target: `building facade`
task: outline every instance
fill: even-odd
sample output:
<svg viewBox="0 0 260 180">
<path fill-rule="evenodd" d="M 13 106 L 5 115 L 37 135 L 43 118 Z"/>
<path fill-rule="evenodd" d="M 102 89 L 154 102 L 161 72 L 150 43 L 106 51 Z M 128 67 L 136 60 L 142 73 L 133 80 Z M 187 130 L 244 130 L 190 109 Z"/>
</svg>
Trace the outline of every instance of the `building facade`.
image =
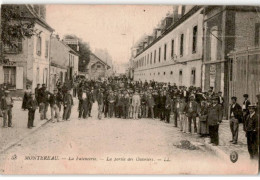
<svg viewBox="0 0 260 180">
<path fill-rule="evenodd" d="M 87 75 L 88 79 L 99 80 L 97 79 L 105 78 L 107 77 L 108 71 L 110 68 L 110 66 L 108 65 L 95 55 L 96 54 L 91 53 L 90 56 L 90 60 L 87 67 Z"/>
<path fill-rule="evenodd" d="M 168 15 L 162 22 L 160 26 L 154 29 L 154 33 L 152 36 L 148 36 L 145 40 L 140 42 L 137 49 L 136 55 L 133 61 L 134 67 L 134 80 L 154 80 L 154 81 L 175 83 L 178 85 L 202 87 L 202 83 L 201 74 L 202 74 L 203 36 L 203 16 L 202 12 L 203 8 L 199 6 L 179 6 L 174 8 L 173 15 Z"/>
<path fill-rule="evenodd" d="M 61 40 L 60 40 L 58 36 L 52 36 L 51 39 L 51 45 L 50 54 L 51 62 L 50 81 L 51 81 L 50 85 L 50 89 L 51 91 L 55 88 L 58 81 L 62 83 L 72 81 L 75 75 L 78 75 L 78 61 L 79 57 L 78 53 L 77 53 L 65 43 Z"/>
<path fill-rule="evenodd" d="M 4 48 L 4 55 L 6 59 L 6 63 L 3 63 L 0 67 L 0 76 L 2 77 L 0 80 L 0 84 L 5 83 L 10 90 L 15 90 L 20 91 L 25 89 L 27 85 L 31 85 L 32 89 L 33 90 L 39 82 L 41 84 L 45 83 L 48 87 L 49 83 L 49 68 L 50 58 L 49 54 L 50 42 L 50 37 L 53 31 L 53 30 L 45 21 L 45 5 L 18 5 L 20 13 L 25 19 L 28 18 L 34 19 L 35 24 L 34 28 L 35 34 L 31 38 L 27 38 L 19 40 L 14 40 L 18 44 L 18 48 L 13 48 L 6 46 Z"/>
<path fill-rule="evenodd" d="M 203 88 L 205 92 L 211 87 L 213 87 L 215 92 L 222 91 L 224 96 L 226 109 L 227 111 L 231 96 L 237 96 L 240 104 L 243 102 L 243 94 L 248 93 L 252 101 L 256 103 L 256 94 L 259 93 L 259 68 L 260 60 L 258 56 L 259 52 L 260 32 L 260 28 L 259 7 L 223 6 L 206 6 L 204 10 L 204 42 L 203 46 L 204 48 L 203 71 Z"/>
</svg>

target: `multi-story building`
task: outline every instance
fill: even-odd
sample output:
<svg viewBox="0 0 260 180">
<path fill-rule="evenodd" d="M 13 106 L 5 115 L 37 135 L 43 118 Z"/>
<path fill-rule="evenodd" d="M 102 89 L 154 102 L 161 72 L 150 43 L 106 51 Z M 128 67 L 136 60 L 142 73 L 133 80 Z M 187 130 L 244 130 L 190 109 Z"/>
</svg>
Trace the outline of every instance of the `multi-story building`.
<svg viewBox="0 0 260 180">
<path fill-rule="evenodd" d="M 153 80 L 161 82 L 166 82 L 175 83 L 178 85 L 201 87 L 202 83 L 201 75 L 202 71 L 202 59 L 203 51 L 202 47 L 203 41 L 203 7 L 199 6 L 175 6 L 172 14 L 167 15 L 167 17 L 163 19 L 160 25 L 156 28 L 155 28 L 152 36 L 148 36 L 138 44 L 136 55 L 133 60 L 134 66 L 134 80 Z"/>
<path fill-rule="evenodd" d="M 4 78 L 2 78 L 0 84 L 6 83 L 9 89 L 16 90 L 22 90 L 26 88 L 26 85 L 31 85 L 32 89 L 36 88 L 37 83 L 49 85 L 49 72 L 50 58 L 49 53 L 50 43 L 50 39 L 53 29 L 46 23 L 45 18 L 46 11 L 44 5 L 17 5 L 17 9 L 22 17 L 26 20 L 27 19 L 33 20 L 35 24 L 34 29 L 35 34 L 31 38 L 19 39 L 14 39 L 18 46 L 17 48 L 5 46 L 4 49 L 4 55 L 7 61 L 7 63 L 2 64 L 0 67 L 0 76 Z"/>
<path fill-rule="evenodd" d="M 71 48 L 57 36 L 52 36 L 51 39 L 50 57 L 51 59 L 50 84 L 50 90 L 52 91 L 56 86 L 57 81 L 61 82 L 62 83 L 71 81 L 75 75 L 78 75 L 78 62 L 79 56 L 77 52 L 76 52 Z"/>
<path fill-rule="evenodd" d="M 240 104 L 243 102 L 243 94 L 248 93 L 251 101 L 256 103 L 256 94 L 260 94 L 260 60 L 259 56 L 260 50 L 259 51 L 260 37 L 260 20 L 259 16 L 260 8 L 255 6 L 254 7 L 244 6 L 206 6 L 204 12 L 204 42 L 203 46 L 204 50 L 203 67 L 203 88 L 205 91 L 212 87 L 214 88 L 215 92 L 222 91 L 224 95 L 226 110 L 228 109 L 228 105 L 232 96 L 237 96 Z"/>
</svg>

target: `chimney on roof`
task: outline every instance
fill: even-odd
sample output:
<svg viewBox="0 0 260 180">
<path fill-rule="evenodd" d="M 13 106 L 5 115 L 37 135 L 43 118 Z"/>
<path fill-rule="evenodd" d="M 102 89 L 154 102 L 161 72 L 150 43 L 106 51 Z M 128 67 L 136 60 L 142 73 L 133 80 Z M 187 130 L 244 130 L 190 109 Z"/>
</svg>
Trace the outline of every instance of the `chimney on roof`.
<svg viewBox="0 0 260 180">
<path fill-rule="evenodd" d="M 177 22 L 179 18 L 178 11 L 178 6 L 173 6 L 173 16 L 172 14 L 173 19 L 173 23 Z"/>
</svg>

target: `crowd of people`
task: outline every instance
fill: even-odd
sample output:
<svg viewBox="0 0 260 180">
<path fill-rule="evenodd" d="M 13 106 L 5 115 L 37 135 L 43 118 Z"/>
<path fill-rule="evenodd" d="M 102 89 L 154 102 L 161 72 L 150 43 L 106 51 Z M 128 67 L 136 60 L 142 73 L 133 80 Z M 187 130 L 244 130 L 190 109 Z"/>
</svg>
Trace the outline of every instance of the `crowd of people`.
<svg viewBox="0 0 260 180">
<path fill-rule="evenodd" d="M 47 119 L 46 114 L 50 105 L 51 113 L 51 122 L 69 121 L 72 107 L 74 105 L 73 101 L 73 97 L 78 99 L 78 120 L 86 119 L 92 116 L 92 112 L 98 111 L 98 119 L 106 118 L 139 119 L 143 118 L 158 119 L 167 123 L 173 122 L 174 126 L 184 133 L 193 134 L 198 134 L 202 137 L 210 137 L 210 142 L 214 146 L 219 145 L 219 135 L 218 133 L 219 125 L 222 121 L 224 112 L 224 99 L 221 92 L 215 93 L 212 87 L 206 92 L 202 92 L 201 88 L 190 86 L 192 87 L 178 86 L 175 84 L 155 82 L 155 81 L 146 82 L 138 81 L 132 81 L 128 79 L 110 79 L 102 81 L 79 79 L 74 80 L 72 88 L 69 88 L 65 85 L 58 83 L 56 88 L 51 94 L 47 89 L 46 84 L 38 84 L 33 94 L 28 86 L 25 92 L 21 109 L 28 110 L 28 129 L 34 127 L 34 118 L 36 109 L 39 107 L 40 117 L 41 120 Z M 238 131 L 239 123 L 242 123 L 247 136 L 248 150 L 251 158 L 254 159 L 258 157 L 259 131 L 259 119 L 256 110 L 256 105 L 250 103 L 247 93 L 244 96 L 245 100 L 242 106 L 238 105 L 236 96 L 231 98 L 232 102 L 229 109 L 229 113 L 230 128 L 232 135 L 230 143 L 237 144 L 238 140 Z M 9 91 L 2 88 L 3 94 L 1 98 L 1 108 L 4 120 L 3 127 L 12 126 L 12 111 L 13 101 L 9 94 Z M 63 105 L 63 117 L 59 116 Z M 93 110 L 93 106 L 98 109 Z"/>
</svg>

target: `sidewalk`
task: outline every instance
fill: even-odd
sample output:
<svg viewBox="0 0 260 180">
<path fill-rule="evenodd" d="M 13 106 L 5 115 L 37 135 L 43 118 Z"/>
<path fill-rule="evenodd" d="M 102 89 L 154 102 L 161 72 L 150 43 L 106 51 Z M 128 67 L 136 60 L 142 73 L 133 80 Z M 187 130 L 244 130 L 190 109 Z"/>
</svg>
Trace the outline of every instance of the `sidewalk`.
<svg viewBox="0 0 260 180">
<path fill-rule="evenodd" d="M 40 120 L 40 118 L 39 109 L 36 110 L 35 115 L 34 127 L 33 129 L 29 129 L 27 128 L 28 116 L 28 111 L 24 111 L 21 109 L 22 103 L 21 99 L 15 99 L 14 102 L 14 106 L 12 110 L 13 114 L 12 122 L 14 127 L 10 128 L 3 128 L 3 119 L 4 118 L 0 117 L 1 122 L 0 123 L 0 149 L 0 153 L 16 144 L 30 134 L 35 131 L 43 125 L 47 123 L 49 121 L 45 120 Z M 50 115 L 50 107 L 48 110 L 47 116 L 48 120 L 51 116 Z"/>
<path fill-rule="evenodd" d="M 210 139 L 209 137 L 203 138 L 198 135 L 193 134 L 193 133 L 189 135 L 193 141 L 193 142 L 198 143 L 203 143 L 207 149 L 213 151 L 216 155 L 225 160 L 230 161 L 230 153 L 234 151 L 238 153 L 240 159 L 240 157 L 241 157 L 249 160 L 250 158 L 247 148 L 247 141 L 245 136 L 245 132 L 243 130 L 243 125 L 239 123 L 239 129 L 238 142 L 237 144 L 233 144 L 229 142 L 232 138 L 232 136 L 229 124 L 229 120 L 223 120 L 219 127 L 219 146 L 214 146 L 210 143 L 209 145 Z M 192 124 L 192 132 L 193 130 L 193 122 Z M 178 126 L 180 124 L 179 120 L 178 122 Z M 174 122 L 170 122 L 171 125 Z"/>
<path fill-rule="evenodd" d="M 247 148 L 247 141 L 245 136 L 245 132 L 243 130 L 243 125 L 241 124 L 239 124 L 239 129 L 238 142 L 237 144 L 233 144 L 230 142 L 229 142 L 232 138 L 232 136 L 229 124 L 229 120 L 223 120 L 219 127 L 219 146 L 213 146 L 210 144 L 208 144 L 209 140 L 209 138 L 205 138 L 205 143 L 206 147 L 214 151 L 216 154 L 225 159 L 230 159 L 230 153 L 234 151 L 238 153 L 239 157 L 244 157 L 242 158 L 250 159 L 250 157 Z"/>
</svg>

